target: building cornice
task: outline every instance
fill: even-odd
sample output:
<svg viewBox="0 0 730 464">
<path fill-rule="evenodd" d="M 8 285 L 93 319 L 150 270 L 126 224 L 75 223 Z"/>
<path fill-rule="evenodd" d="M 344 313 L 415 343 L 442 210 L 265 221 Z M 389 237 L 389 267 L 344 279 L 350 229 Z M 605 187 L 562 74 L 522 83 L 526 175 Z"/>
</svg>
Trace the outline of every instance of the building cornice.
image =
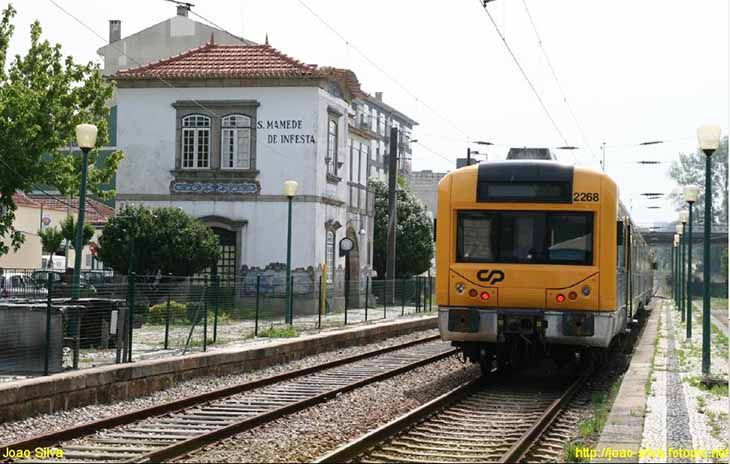
<svg viewBox="0 0 730 464">
<path fill-rule="evenodd" d="M 151 201 L 210 201 L 214 202 L 218 201 L 233 202 L 288 202 L 288 197 L 284 195 L 251 195 L 229 194 L 183 193 L 185 194 L 117 194 L 116 201 L 134 201 L 138 202 Z M 346 202 L 327 197 L 314 195 L 298 195 L 292 198 L 294 202 L 305 203 L 320 203 L 339 207 L 345 205 Z"/>
</svg>

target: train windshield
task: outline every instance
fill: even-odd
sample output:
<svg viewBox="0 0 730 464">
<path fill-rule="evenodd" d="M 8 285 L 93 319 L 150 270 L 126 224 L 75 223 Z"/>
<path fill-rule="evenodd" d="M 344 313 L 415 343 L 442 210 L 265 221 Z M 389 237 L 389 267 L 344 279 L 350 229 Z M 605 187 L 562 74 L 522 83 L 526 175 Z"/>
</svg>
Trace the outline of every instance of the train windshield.
<svg viewBox="0 0 730 464">
<path fill-rule="evenodd" d="M 593 264 L 593 213 L 574 212 L 494 211 L 459 211 L 457 223 L 457 262 L 589 265 Z"/>
</svg>

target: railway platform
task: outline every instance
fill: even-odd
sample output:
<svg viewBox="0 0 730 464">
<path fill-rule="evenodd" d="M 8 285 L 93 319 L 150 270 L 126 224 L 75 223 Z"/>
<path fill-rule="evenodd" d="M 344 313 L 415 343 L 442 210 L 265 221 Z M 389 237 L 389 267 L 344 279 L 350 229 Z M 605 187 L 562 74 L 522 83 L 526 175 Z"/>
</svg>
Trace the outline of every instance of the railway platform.
<svg viewBox="0 0 730 464">
<path fill-rule="evenodd" d="M 389 320 L 373 321 L 290 338 L 250 339 L 234 347 L 161 359 L 153 359 L 86 369 L 47 376 L 0 383 L 0 423 L 24 418 L 39 414 L 47 414 L 95 404 L 112 403 L 144 396 L 167 388 L 179 382 L 206 376 L 218 376 L 255 370 L 334 350 L 372 343 L 389 338 L 436 328 L 436 317 L 427 312 Z"/>
<path fill-rule="evenodd" d="M 596 447 L 589 452 L 593 462 L 728 462 L 728 444 L 729 434 L 727 401 L 728 397 L 727 382 L 708 387 L 703 385 L 701 371 L 701 345 L 702 335 L 701 310 L 694 310 L 692 339 L 686 337 L 686 324 L 671 300 L 655 300 L 654 308 L 637 345 L 629 368 L 626 372 Z M 728 379 L 728 339 L 726 329 L 713 317 L 712 332 L 712 378 Z"/>
</svg>

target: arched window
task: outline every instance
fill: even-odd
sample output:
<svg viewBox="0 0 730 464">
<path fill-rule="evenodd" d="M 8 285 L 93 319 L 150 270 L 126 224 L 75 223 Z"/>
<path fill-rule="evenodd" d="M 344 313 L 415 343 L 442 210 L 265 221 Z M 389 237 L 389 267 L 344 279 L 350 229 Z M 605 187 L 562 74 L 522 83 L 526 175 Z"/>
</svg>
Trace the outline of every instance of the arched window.
<svg viewBox="0 0 730 464">
<path fill-rule="evenodd" d="M 240 114 L 233 114 L 224 117 L 222 120 L 221 133 L 221 169 L 251 169 L 251 119 L 247 116 Z"/>
<path fill-rule="evenodd" d="M 210 168 L 210 135 L 211 119 L 205 115 L 188 115 L 182 119 L 182 167 L 190 169 Z"/>
<path fill-rule="evenodd" d="M 327 170 L 328 174 L 335 175 L 337 174 L 338 155 L 337 151 L 338 139 L 337 134 L 338 124 L 334 119 L 330 119 L 328 126 L 327 162 Z"/>
<path fill-rule="evenodd" d="M 328 267 L 327 274 L 327 283 L 334 283 L 335 265 L 335 232 L 331 230 L 328 230 L 326 236 L 326 262 Z"/>
</svg>

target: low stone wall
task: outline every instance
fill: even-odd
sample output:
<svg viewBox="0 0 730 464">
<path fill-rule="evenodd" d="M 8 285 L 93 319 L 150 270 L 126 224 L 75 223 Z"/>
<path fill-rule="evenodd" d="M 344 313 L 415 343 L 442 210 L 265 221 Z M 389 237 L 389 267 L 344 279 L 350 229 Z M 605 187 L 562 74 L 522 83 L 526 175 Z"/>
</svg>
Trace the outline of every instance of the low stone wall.
<svg viewBox="0 0 730 464">
<path fill-rule="evenodd" d="M 436 328 L 437 324 L 435 316 L 416 319 L 387 322 L 284 340 L 276 340 L 266 345 L 234 350 L 226 350 L 102 367 L 0 384 L 0 422 L 15 420 L 35 415 L 100 403 L 107 403 L 139 397 L 167 388 L 177 382 L 203 376 L 216 376 L 254 370 L 339 348 L 372 343 L 376 341 L 417 331 Z"/>
</svg>

